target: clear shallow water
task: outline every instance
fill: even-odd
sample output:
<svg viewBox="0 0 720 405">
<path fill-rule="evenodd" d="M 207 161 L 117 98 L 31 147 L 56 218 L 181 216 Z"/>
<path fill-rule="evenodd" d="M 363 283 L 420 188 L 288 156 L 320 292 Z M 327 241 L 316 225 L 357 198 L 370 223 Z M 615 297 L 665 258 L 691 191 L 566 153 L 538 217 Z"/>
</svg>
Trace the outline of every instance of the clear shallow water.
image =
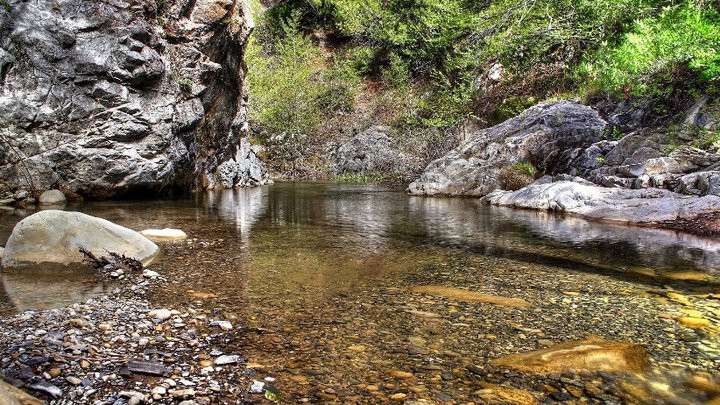
<svg viewBox="0 0 720 405">
<path fill-rule="evenodd" d="M 647 346 L 655 363 L 686 363 L 712 371 L 718 367 L 714 356 L 697 352 L 689 342 L 712 338 L 701 331 L 682 341 L 677 340 L 684 330 L 658 315 L 678 309 L 648 293 L 667 285 L 685 294 L 719 292 L 720 240 L 660 230 L 593 223 L 578 218 L 484 206 L 476 200 L 412 197 L 374 185 L 310 183 L 279 183 L 270 187 L 199 194 L 175 200 L 94 202 L 68 207 L 136 229 L 173 227 L 186 230 L 191 240 L 161 244 L 164 258 L 149 267 L 168 277 L 168 282 L 151 291 L 151 300 L 159 307 L 190 306 L 214 319 L 227 319 L 234 323 L 238 334 L 222 350 L 244 354 L 256 377 L 273 376 L 283 392 L 297 399 L 338 397 L 349 401 L 356 396 L 390 394 L 399 390 L 421 398 L 442 392 L 456 399 L 472 399 L 464 370 L 468 364 L 483 364 L 497 356 L 540 348 L 540 339 L 558 343 L 595 334 L 608 339 L 630 340 Z M 60 306 L 108 291 L 107 287 L 87 273 L 50 293 L 40 277 L 4 275 L 0 298 L 8 311 L 27 308 Z M 412 287 L 432 284 L 528 300 L 533 308 L 525 310 L 452 300 L 410 292 Z M 0 216 L 0 236 L 5 240 L 20 216 L 9 213 Z M 390 373 L 399 370 L 415 375 L 397 382 Z M 703 316 L 720 317 L 717 307 L 702 308 Z M 366 391 L 367 385 L 380 387 L 378 391 Z"/>
<path fill-rule="evenodd" d="M 469 254 L 512 259 L 529 265 L 540 264 L 581 271 L 599 273 L 642 282 L 663 283 L 666 277 L 699 281 L 716 278 L 720 271 L 720 240 L 663 230 L 605 224 L 546 213 L 484 206 L 474 199 L 412 197 L 374 185 L 286 182 L 267 187 L 198 194 L 186 198 L 169 200 L 92 202 L 72 205 L 66 208 L 98 216 L 137 230 L 154 227 L 175 227 L 183 229 L 192 237 L 211 237 L 213 232 L 224 235 L 227 243 L 234 245 L 243 271 L 253 271 L 261 259 L 278 268 L 286 268 L 302 264 L 331 268 L 330 282 L 346 283 L 348 279 L 377 276 L 376 271 L 392 271 L 420 258 L 450 252 L 465 252 Z M 88 270 L 76 269 L 51 289 L 53 271 L 12 273 L 3 275 L 3 283 L 8 285 L 19 309 L 62 306 L 108 291 L 108 285 L 102 283 Z M 18 210 L 0 212 L 0 240 L 7 240 L 14 224 L 32 211 Z M 286 254 L 295 250 L 294 259 Z"/>
</svg>

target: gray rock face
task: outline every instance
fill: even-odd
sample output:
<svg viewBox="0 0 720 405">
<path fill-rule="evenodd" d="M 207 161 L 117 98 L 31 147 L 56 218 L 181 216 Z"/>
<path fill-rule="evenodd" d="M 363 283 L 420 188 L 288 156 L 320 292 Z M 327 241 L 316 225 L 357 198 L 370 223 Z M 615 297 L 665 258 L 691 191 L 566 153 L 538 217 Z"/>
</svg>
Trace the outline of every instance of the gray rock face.
<svg viewBox="0 0 720 405">
<path fill-rule="evenodd" d="M 2 258 L 2 266 L 9 267 L 40 263 L 55 263 L 66 264 L 81 262 L 83 257 L 78 248 L 83 247 L 99 256 L 112 252 L 135 258 L 147 265 L 158 252 L 158 248 L 154 243 L 137 232 L 103 219 L 76 212 L 70 212 L 55 210 L 44 210 L 25 218 L 16 225 L 5 246 Z"/>
<path fill-rule="evenodd" d="M 341 145 L 331 153 L 331 170 L 332 174 L 355 173 L 380 174 L 405 173 L 413 170 L 419 163 L 418 159 L 399 150 L 392 140 L 386 133 L 387 129 L 381 126 L 373 126 L 357 135 Z"/>
<path fill-rule="evenodd" d="M 720 197 L 714 196 L 697 197 L 693 196 L 685 196 L 666 190 L 652 188 L 639 190 L 594 186 L 571 181 L 546 182 L 541 180 L 529 186 L 514 192 L 498 190 L 484 197 L 483 201 L 493 205 L 570 213 L 586 218 L 611 222 L 645 225 L 650 226 L 686 220 L 693 220 L 703 215 L 717 212 L 720 207 Z M 717 231 L 720 231 L 719 223 Z"/>
<path fill-rule="evenodd" d="M 0 16 L 0 139 L 0 181 L 43 189 L 56 188 L 86 196 L 100 197 L 141 190 L 156 190 L 176 186 L 203 186 L 203 179 L 213 175 L 220 163 L 232 157 L 246 119 L 243 52 L 253 23 L 245 0 L 92 1 L 82 0 L 7 0 Z"/>
<path fill-rule="evenodd" d="M 562 173 L 568 170 L 569 164 L 589 146 L 600 141 L 607 124 L 594 109 L 571 101 L 560 102 L 537 105 L 525 111 L 521 115 L 489 129 L 481 130 L 460 146 L 445 156 L 430 163 L 421 177 L 409 186 L 408 191 L 416 195 L 433 195 L 437 194 L 483 196 L 500 187 L 502 170 L 516 163 L 526 161 L 548 173 Z"/>
<path fill-rule="evenodd" d="M 247 187 L 271 184 L 272 180 L 269 177 L 267 169 L 263 162 L 258 158 L 248 140 L 243 138 L 232 157 L 219 165 L 215 173 L 207 178 L 206 183 L 208 189 L 213 189 L 219 187 L 227 188 L 242 187 Z"/>
</svg>

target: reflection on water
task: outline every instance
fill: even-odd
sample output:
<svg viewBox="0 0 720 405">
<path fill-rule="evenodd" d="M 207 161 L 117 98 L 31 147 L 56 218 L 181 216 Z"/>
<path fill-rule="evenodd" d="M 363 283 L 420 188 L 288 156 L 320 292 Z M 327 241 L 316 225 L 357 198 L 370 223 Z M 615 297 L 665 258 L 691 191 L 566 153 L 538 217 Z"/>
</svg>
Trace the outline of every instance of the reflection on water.
<svg viewBox="0 0 720 405">
<path fill-rule="evenodd" d="M 109 293 L 113 284 L 103 280 L 89 267 L 83 266 L 40 265 L 40 266 L 9 270 L 3 270 L 0 279 L 0 315 L 30 309 L 41 309 L 65 307 L 74 303 L 81 302 L 93 297 Z"/>
<path fill-rule="evenodd" d="M 289 271 L 298 266 L 327 268 L 329 276 L 338 282 L 363 276 L 378 277 L 380 273 L 401 267 L 410 260 L 425 261 L 430 250 L 452 249 L 495 257 L 509 258 L 530 264 L 548 264 L 578 270 L 604 272 L 633 271 L 623 276 L 671 274 L 675 271 L 696 271 L 714 275 L 720 274 L 720 243 L 717 239 L 700 237 L 671 231 L 596 223 L 573 217 L 562 218 L 549 213 L 484 206 L 475 199 L 413 197 L 372 185 L 308 183 L 279 183 L 273 186 L 195 194 L 188 198 L 159 201 L 125 201 L 93 202 L 67 207 L 108 219 L 134 229 L 173 227 L 184 229 L 191 237 L 223 235 L 229 240 L 238 240 L 237 251 L 248 248 L 251 253 L 239 256 L 248 267 L 238 265 L 237 271 L 269 268 L 275 271 Z M 6 295 L 11 295 L 18 308 L 62 305 L 104 291 L 103 287 L 78 275 L 55 282 L 51 273 L 45 272 L 34 279 L 28 275 L 4 275 Z M 0 236 L 6 240 L 15 223 L 29 212 L 3 211 L 0 216 Z M 265 269 L 251 274 L 264 274 Z"/>
<path fill-rule="evenodd" d="M 717 276 L 720 272 L 720 241 L 668 231 L 603 224 L 545 213 L 483 206 L 477 200 L 412 197 L 374 185 L 307 183 L 282 183 L 260 188 L 202 193 L 175 200 L 94 202 L 70 207 L 135 229 L 175 227 L 187 232 L 189 240 L 162 244 L 164 257 L 150 267 L 169 279 L 149 293 L 156 307 L 192 307 L 209 318 L 232 320 L 235 334 L 221 350 L 242 352 L 260 378 L 271 375 L 283 392 L 298 400 L 338 398 L 341 402 L 381 402 L 399 390 L 414 399 L 447 398 L 479 402 L 467 368 L 506 354 L 538 349 L 542 340 L 553 343 L 582 339 L 589 333 L 615 340 L 629 340 L 646 346 L 655 362 L 686 363 L 703 370 L 716 369 L 714 346 L 702 330 L 689 334 L 668 317 L 676 308 L 649 292 L 669 283 L 679 290 L 718 290 Z M 62 305 L 106 290 L 97 280 L 59 279 L 53 275 L 19 276 L 4 273 L 1 300 L 12 301 L 16 308 Z M 413 292 L 417 285 L 435 285 L 526 300 L 532 307 L 519 309 L 444 298 Z M 720 307 L 702 304 L 693 309 L 700 316 L 717 320 Z M 0 234 L 6 238 L 19 216 L 0 215 Z M 695 350 L 695 340 L 710 349 Z M 398 381 L 392 374 L 413 376 Z"/>
</svg>

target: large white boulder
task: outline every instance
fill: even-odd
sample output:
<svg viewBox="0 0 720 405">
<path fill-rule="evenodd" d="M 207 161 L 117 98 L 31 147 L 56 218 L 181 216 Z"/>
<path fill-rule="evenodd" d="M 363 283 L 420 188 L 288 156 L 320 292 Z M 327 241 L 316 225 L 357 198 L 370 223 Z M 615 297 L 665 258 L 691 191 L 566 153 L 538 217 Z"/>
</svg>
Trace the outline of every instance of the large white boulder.
<svg viewBox="0 0 720 405">
<path fill-rule="evenodd" d="M 81 213 L 55 210 L 46 210 L 34 214 L 24 219 L 17 224 L 6 244 L 2 257 L 3 267 L 11 267 L 45 262 L 67 264 L 82 261 L 83 256 L 78 248 L 83 247 L 99 256 L 109 252 L 113 252 L 137 259 L 145 265 L 149 264 L 158 252 L 159 248 L 151 241 L 137 232 L 106 220 Z"/>
</svg>

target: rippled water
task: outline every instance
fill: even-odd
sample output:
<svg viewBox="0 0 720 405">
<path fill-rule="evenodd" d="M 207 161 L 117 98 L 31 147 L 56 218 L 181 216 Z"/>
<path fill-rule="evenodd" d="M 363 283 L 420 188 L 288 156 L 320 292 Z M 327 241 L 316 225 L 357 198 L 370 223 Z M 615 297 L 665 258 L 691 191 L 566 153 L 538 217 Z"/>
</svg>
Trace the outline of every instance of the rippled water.
<svg viewBox="0 0 720 405">
<path fill-rule="evenodd" d="M 628 339 L 648 345 L 654 360 L 661 362 L 685 360 L 700 368 L 717 367 L 712 358 L 694 356 L 687 347 L 677 345 L 674 333 L 657 316 L 670 308 L 646 296 L 646 292 L 669 284 L 678 291 L 717 292 L 720 269 L 720 241 L 670 231 L 596 223 L 544 213 L 483 206 L 477 200 L 412 197 L 374 185 L 287 182 L 259 188 L 199 194 L 174 200 L 93 202 L 69 207 L 136 229 L 173 227 L 186 230 L 191 240 L 163 244 L 164 258 L 150 267 L 170 280 L 150 293 L 157 306 L 190 305 L 214 318 L 232 320 L 243 333 L 228 345 L 242 353 L 259 376 L 274 376 L 283 390 L 298 398 L 353 397 L 362 386 L 375 384 L 391 393 L 399 386 L 469 399 L 459 368 L 466 364 L 479 364 L 498 355 L 537 348 L 540 336 L 557 343 L 594 334 L 611 339 Z M 58 306 L 107 291 L 108 287 L 88 274 L 64 280 L 61 288 L 48 289 L 46 278 L 3 274 L 0 300 L 17 309 Z M 534 309 L 524 310 L 460 302 L 409 292 L 411 286 L 434 284 L 526 299 Z M 5 238 L 23 213 L 6 213 L 0 216 L 0 237 Z M 414 379 L 394 384 L 386 373 L 389 369 L 412 370 Z M 542 333 L 534 337 L 518 332 L 518 323 Z M 568 305 L 567 291 L 574 292 Z"/>
</svg>

